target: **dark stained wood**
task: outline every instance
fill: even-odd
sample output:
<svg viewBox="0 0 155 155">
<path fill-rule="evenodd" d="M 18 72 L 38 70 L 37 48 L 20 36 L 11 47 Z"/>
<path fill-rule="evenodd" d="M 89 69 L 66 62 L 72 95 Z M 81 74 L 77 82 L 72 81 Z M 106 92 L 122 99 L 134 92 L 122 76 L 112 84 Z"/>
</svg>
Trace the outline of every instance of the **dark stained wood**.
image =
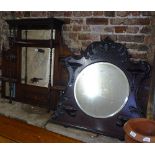
<svg viewBox="0 0 155 155">
<path fill-rule="evenodd" d="M 17 93 L 16 97 L 17 101 L 21 101 L 25 103 L 31 103 L 33 105 L 43 107 L 48 107 L 48 100 L 47 95 L 48 97 L 48 88 L 44 87 L 39 87 L 31 85 L 21 84 L 17 84 Z"/>
<path fill-rule="evenodd" d="M 27 40 L 29 41 L 25 40 L 17 40 L 19 41 L 15 41 L 14 43 L 20 46 L 25 47 L 49 47 L 51 43 L 51 40 Z"/>
<path fill-rule="evenodd" d="M 152 71 L 152 75 L 150 84 L 149 93 L 148 103 L 147 110 L 147 118 L 150 119 L 155 119 L 155 56 L 154 54 L 153 66 Z"/>
<path fill-rule="evenodd" d="M 9 20 L 6 20 L 9 25 L 10 28 L 13 29 L 11 28 L 24 29 L 32 29 L 30 30 L 35 29 L 49 29 L 54 26 L 54 28 L 60 28 L 64 22 L 60 20 L 53 18 L 28 18 L 26 19 L 27 18 L 23 19 Z"/>
<path fill-rule="evenodd" d="M 5 117 L 0 115 L 0 142 L 14 142 L 31 143 L 80 143 L 81 141 L 71 138 L 61 135 L 51 132 L 45 129 L 41 128 L 31 125 L 25 123 L 21 121 Z"/>
<path fill-rule="evenodd" d="M 137 98 L 137 94 L 139 93 L 140 86 L 143 85 L 144 80 L 148 79 L 150 71 L 150 65 L 146 62 L 140 61 L 136 63 L 130 61 L 130 58 L 128 54 L 127 48 L 122 44 L 116 43 L 109 38 L 105 38 L 107 39 L 100 41 L 91 43 L 86 49 L 85 51 L 81 52 L 81 55 L 72 56 L 68 57 L 64 60 L 69 73 L 69 79 L 67 87 L 62 95 L 57 107 L 51 120 L 53 122 L 61 124 L 66 126 L 70 126 L 83 129 L 113 137 L 118 138 L 122 140 L 124 136 L 123 126 L 126 121 L 131 118 L 141 117 L 145 117 L 145 113 L 146 109 L 143 109 L 145 102 L 138 102 Z M 118 67 L 123 71 L 127 78 L 129 82 L 129 86 L 130 92 L 127 100 L 124 106 L 116 113 L 104 118 L 97 118 L 89 116 L 88 114 L 84 112 L 77 102 L 74 91 L 76 80 L 80 72 L 88 66 L 92 64 L 98 63 L 99 62 L 107 62 L 112 64 Z M 145 86 L 141 87 L 144 91 Z"/>
<path fill-rule="evenodd" d="M 10 36 L 9 39 L 10 49 L 7 51 L 3 51 L 2 68 L 2 75 L 10 80 L 12 79 L 16 79 L 17 81 L 15 82 L 16 88 L 16 95 L 13 99 L 17 101 L 25 102 L 26 103 L 35 105 L 48 108 L 51 107 L 52 111 L 57 104 L 60 94 L 65 88 L 63 88 L 67 83 L 68 77 L 67 72 L 62 63 L 61 62 L 64 57 L 69 55 L 70 53 L 69 49 L 65 46 L 63 44 L 61 30 L 62 26 L 64 22 L 60 20 L 53 18 L 34 18 L 32 19 L 26 19 L 6 20 L 6 21 L 9 25 L 10 30 L 15 31 L 13 30 L 17 30 L 17 34 L 16 36 L 12 36 L 10 32 Z M 49 88 L 36 87 L 31 85 L 26 85 L 21 83 L 21 55 L 22 47 L 38 47 L 55 48 L 54 61 L 54 69 L 53 86 L 49 86 Z M 22 30 L 44 30 L 46 29 L 50 30 L 55 29 L 56 31 L 55 40 L 53 40 L 52 35 L 49 40 L 37 39 L 39 40 L 32 39 L 26 40 L 22 40 L 21 34 Z M 3 80 L 2 83 L 2 97 L 6 97 L 5 92 L 5 82 L 7 82 Z M 15 60 L 15 61 L 10 60 L 12 54 L 14 54 Z"/>
<path fill-rule="evenodd" d="M 52 109 L 54 109 L 56 105 L 57 100 L 59 97 L 60 91 L 64 91 L 65 90 L 65 86 L 55 86 L 51 87 L 51 94 L 52 96 L 51 105 L 49 105 L 47 95 L 48 97 L 48 88 L 44 87 L 40 87 L 36 86 L 23 84 L 21 85 L 22 84 L 17 84 L 17 92 L 16 99 L 17 101 L 21 101 L 25 103 L 31 103 L 33 105 L 42 107 L 47 108 L 48 106 L 52 106 Z"/>
<path fill-rule="evenodd" d="M 57 91 L 61 90 L 63 90 L 61 91 L 65 90 L 65 86 L 53 86 L 52 89 L 55 90 L 59 90 Z"/>
</svg>

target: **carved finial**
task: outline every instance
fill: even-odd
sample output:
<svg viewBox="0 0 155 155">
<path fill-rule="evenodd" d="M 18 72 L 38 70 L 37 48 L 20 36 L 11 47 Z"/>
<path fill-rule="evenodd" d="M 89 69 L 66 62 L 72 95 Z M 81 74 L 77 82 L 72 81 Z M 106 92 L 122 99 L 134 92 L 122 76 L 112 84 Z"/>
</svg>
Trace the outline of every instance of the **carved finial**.
<svg viewBox="0 0 155 155">
<path fill-rule="evenodd" d="M 106 42 L 115 42 L 108 36 L 103 40 Z"/>
</svg>

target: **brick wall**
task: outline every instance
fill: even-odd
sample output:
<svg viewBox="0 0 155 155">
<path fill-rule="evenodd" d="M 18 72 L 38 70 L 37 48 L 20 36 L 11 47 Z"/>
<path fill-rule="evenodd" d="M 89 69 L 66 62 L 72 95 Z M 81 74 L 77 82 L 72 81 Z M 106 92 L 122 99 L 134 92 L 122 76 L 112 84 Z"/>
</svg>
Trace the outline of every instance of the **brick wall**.
<svg viewBox="0 0 155 155">
<path fill-rule="evenodd" d="M 16 17 L 19 18 L 27 17 L 25 18 L 34 17 L 53 17 L 64 20 L 66 24 L 63 27 L 63 38 L 66 45 L 73 51 L 79 51 L 82 47 L 83 51 L 91 42 L 96 41 L 103 39 L 108 36 L 112 38 L 115 41 L 125 44 L 133 58 L 139 59 L 143 59 L 148 61 L 152 64 L 153 53 L 152 50 L 152 42 L 153 42 L 151 34 L 152 28 L 152 22 L 154 22 L 154 18 L 152 21 L 152 16 L 154 12 L 148 12 L 136 11 L 132 12 L 128 11 L 94 11 L 96 12 L 90 11 L 63 11 L 59 12 L 16 12 Z"/>
<path fill-rule="evenodd" d="M 154 12 L 145 11 L 147 12 L 137 11 L 132 12 L 130 11 L 94 11 L 96 12 L 90 11 L 57 11 L 45 12 L 47 11 L 41 12 L 30 12 L 15 12 L 16 18 L 22 18 L 45 17 L 53 17 L 64 20 L 66 24 L 63 27 L 63 39 L 65 44 L 69 47 L 71 51 L 79 51 L 82 47 L 83 51 L 91 42 L 96 41 L 103 39 L 108 36 L 112 38 L 115 41 L 125 44 L 133 58 L 139 59 L 143 59 L 149 61 L 152 65 L 152 60 L 154 52 L 152 52 L 152 42 L 155 42 L 152 39 L 152 26 L 153 22 L 155 23 L 154 15 Z M 6 18 L 11 18 L 8 16 L 9 12 L 3 12 Z"/>
<path fill-rule="evenodd" d="M 10 12 L 0 12 L 0 55 L 3 44 L 5 48 L 8 48 L 8 43 L 7 39 L 8 33 L 8 26 L 4 20 L 7 19 L 14 18 L 12 15 L 15 15 L 15 18 L 21 18 L 53 17 L 64 20 L 65 22 L 63 29 L 63 39 L 65 44 L 69 47 L 71 51 L 76 52 L 82 48 L 84 50 L 91 42 L 96 41 L 103 39 L 108 36 L 112 38 L 115 41 L 125 44 L 129 52 L 132 56 L 132 58 L 137 60 L 142 59 L 148 61 L 151 65 L 153 60 L 155 49 L 155 12 L 151 12 L 147 11 L 146 12 L 138 11 L 131 12 L 131 11 L 76 11 L 56 11 L 46 12 L 48 11 L 40 12 L 28 12 L 19 11 L 14 13 Z M 0 61 L 1 63 L 1 56 Z"/>
<path fill-rule="evenodd" d="M 133 59 L 142 59 L 147 61 L 152 64 L 155 51 L 155 12 L 151 12 L 147 11 L 146 12 L 138 11 L 130 12 L 132 11 L 94 11 L 96 12 L 90 11 L 65 11 L 57 12 L 59 11 L 53 12 L 54 11 L 48 12 L 25 12 L 15 12 L 15 18 L 21 18 L 54 17 L 65 21 L 63 28 L 63 39 L 65 44 L 69 47 L 71 51 L 79 51 L 82 47 L 83 51 L 91 42 L 96 41 L 103 39 L 108 36 L 112 38 L 115 41 L 125 44 L 128 49 L 130 54 L 131 54 Z M 1 48 L 3 43 L 7 48 L 7 42 L 8 28 L 4 20 L 5 19 L 12 18 L 11 12 L 0 12 L 0 46 Z"/>
<path fill-rule="evenodd" d="M 63 35 L 65 43 L 66 43 L 71 50 L 76 50 L 81 48 L 84 49 L 93 41 L 99 40 L 103 39 L 108 36 L 112 38 L 115 41 L 125 44 L 133 58 L 139 59 L 143 59 L 148 60 L 151 64 L 152 62 L 152 54 L 150 40 L 152 28 L 151 26 L 152 12 L 132 12 L 126 11 L 121 12 L 117 11 L 99 12 L 86 12 L 80 11 L 82 12 L 51 12 L 51 16 L 62 19 L 66 21 L 66 23 L 63 28 Z"/>
<path fill-rule="evenodd" d="M 7 39 L 8 35 L 8 26 L 4 20 L 7 18 L 10 18 L 10 13 L 8 12 L 0 12 L 0 77 L 1 75 L 1 64 L 2 58 L 1 60 L 2 50 L 3 46 L 4 48 L 8 48 L 9 47 L 8 44 L 8 37 Z M 0 95 L 1 93 L 1 79 L 0 81 Z"/>
</svg>

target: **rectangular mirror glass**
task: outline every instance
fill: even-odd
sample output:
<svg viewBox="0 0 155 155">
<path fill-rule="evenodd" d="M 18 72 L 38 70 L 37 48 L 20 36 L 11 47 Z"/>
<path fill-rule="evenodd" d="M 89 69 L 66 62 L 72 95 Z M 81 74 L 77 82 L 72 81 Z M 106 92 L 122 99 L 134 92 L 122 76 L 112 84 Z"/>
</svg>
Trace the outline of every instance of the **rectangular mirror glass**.
<svg viewBox="0 0 155 155">
<path fill-rule="evenodd" d="M 22 47 L 21 62 L 21 83 L 31 85 L 44 87 L 48 87 L 50 71 L 50 48 L 44 48 L 26 47 Z M 51 72 L 51 85 L 53 85 L 53 66 L 54 64 L 52 63 L 54 58 L 54 52 L 52 52 L 53 54 L 52 53 Z"/>
<path fill-rule="evenodd" d="M 30 39 L 34 40 L 32 39 L 37 40 L 47 40 L 51 39 L 51 30 L 22 30 L 22 39 L 29 39 L 32 40 Z"/>
</svg>

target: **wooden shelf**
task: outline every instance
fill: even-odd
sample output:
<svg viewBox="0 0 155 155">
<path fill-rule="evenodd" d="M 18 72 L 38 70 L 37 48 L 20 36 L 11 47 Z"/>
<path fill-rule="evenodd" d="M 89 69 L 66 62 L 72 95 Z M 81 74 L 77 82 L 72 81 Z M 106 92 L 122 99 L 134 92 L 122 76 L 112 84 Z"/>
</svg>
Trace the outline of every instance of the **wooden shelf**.
<svg viewBox="0 0 155 155">
<path fill-rule="evenodd" d="M 1 79 L 4 86 L 2 89 L 3 94 L 6 94 L 5 88 L 6 90 L 5 82 L 10 81 L 9 74 L 12 78 L 13 76 L 12 80 L 16 82 L 16 97 L 15 99 L 21 102 L 30 103 L 39 106 L 48 108 L 51 103 L 57 104 L 60 96 L 60 91 L 66 90 L 62 83 L 66 82 L 65 80 L 67 72 L 63 70 L 64 68 L 60 60 L 62 56 L 68 55 L 68 51 L 67 47 L 63 45 L 61 31 L 62 33 L 62 26 L 64 22 L 58 19 L 52 18 L 32 18 L 30 19 L 20 19 L 6 20 L 9 26 L 10 34 L 9 40 L 10 48 L 8 51 L 3 53 L 2 70 L 2 75 Z M 21 74 L 23 62 L 22 61 L 23 52 L 28 53 L 27 56 L 25 53 L 25 65 L 29 58 L 29 54 L 32 50 L 28 48 L 31 47 L 38 48 L 38 52 L 44 52 L 42 48 L 47 48 L 51 49 L 55 48 L 54 59 L 52 54 L 49 55 L 50 64 L 54 65 L 53 66 L 53 82 L 54 86 L 50 88 L 31 85 L 21 83 Z M 34 39 L 37 37 L 29 37 L 26 33 L 24 39 L 22 36 L 23 30 L 49 30 L 52 36 L 45 39 L 41 37 Z M 23 50 L 22 47 L 28 47 L 27 50 Z M 25 70 L 28 69 L 29 71 L 29 66 L 25 66 Z M 49 97 L 49 91 L 50 90 L 52 95 Z M 50 79 L 51 74 L 50 72 L 49 77 Z M 13 78 L 18 78 L 14 80 Z M 49 99 L 47 98 L 52 97 Z M 39 33 L 39 31 L 36 32 Z M 27 74 L 27 72 L 24 73 Z"/>
<path fill-rule="evenodd" d="M 0 76 L 0 80 L 5 81 L 17 82 L 17 79 L 13 78 L 6 77 L 2 76 Z"/>
<path fill-rule="evenodd" d="M 25 19 L 7 20 L 6 21 L 9 25 L 10 29 L 16 28 L 19 29 L 25 29 L 34 30 L 39 29 L 37 30 L 44 29 L 51 29 L 52 27 L 56 29 L 60 29 L 61 27 L 64 23 L 64 21 L 62 21 L 59 19 L 60 20 L 53 18 L 25 18 Z"/>
<path fill-rule="evenodd" d="M 14 43 L 20 46 L 29 47 L 48 47 L 48 49 L 51 45 L 52 44 L 55 42 L 52 40 L 16 40 L 18 41 L 14 41 Z"/>
<path fill-rule="evenodd" d="M 66 86 L 54 86 L 53 85 L 52 90 L 56 90 L 61 91 L 65 90 Z"/>
</svg>

